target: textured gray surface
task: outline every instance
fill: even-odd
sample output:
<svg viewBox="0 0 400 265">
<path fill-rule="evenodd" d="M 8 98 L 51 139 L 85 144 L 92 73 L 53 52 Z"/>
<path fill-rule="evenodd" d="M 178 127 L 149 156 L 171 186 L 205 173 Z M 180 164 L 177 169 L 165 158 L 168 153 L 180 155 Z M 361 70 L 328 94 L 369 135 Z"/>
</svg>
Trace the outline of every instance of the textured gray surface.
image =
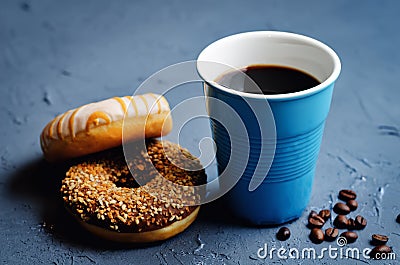
<svg viewBox="0 0 400 265">
<path fill-rule="evenodd" d="M 336 201 L 336 192 L 342 188 L 353 188 L 358 192 L 360 207 L 357 211 L 369 220 L 368 226 L 352 246 L 360 248 L 369 247 L 368 239 L 373 232 L 388 234 L 395 253 L 400 256 L 400 224 L 395 223 L 395 216 L 400 213 L 400 92 L 399 85 L 400 37 L 398 33 L 400 1 L 248 1 L 229 2 L 225 1 L 67 1 L 0 1 L 0 116 L 2 123 L 0 130 L 0 236 L 1 240 L 0 261 L 4 264 L 258 264 L 282 263 L 365 264 L 366 260 L 333 259 L 325 258 L 317 261 L 303 260 L 257 259 L 256 251 L 264 245 L 303 248 L 313 246 L 308 240 L 305 216 L 287 225 L 292 229 L 292 237 L 284 243 L 278 242 L 273 238 L 277 228 L 245 227 L 224 211 L 224 206 L 218 201 L 205 206 L 196 222 L 183 233 L 165 242 L 140 248 L 112 245 L 92 237 L 80 229 L 61 207 L 58 192 L 63 169 L 43 162 L 39 145 L 39 135 L 43 126 L 58 113 L 85 103 L 117 95 L 129 95 L 149 75 L 171 64 L 196 58 L 201 49 L 214 40 L 238 32 L 254 30 L 280 30 L 301 33 L 322 40 L 334 48 L 341 57 L 343 65 L 342 73 L 337 83 L 322 145 L 311 201 L 307 210 L 331 206 L 331 200 Z M 209 127 L 197 124 L 195 137 L 182 140 L 189 149 L 196 153 L 198 138 L 209 134 Z M 189 94 L 201 94 L 201 89 L 194 86 Z M 315 248 L 329 247 L 326 242 Z M 395 265 L 399 261 L 386 261 Z"/>
</svg>

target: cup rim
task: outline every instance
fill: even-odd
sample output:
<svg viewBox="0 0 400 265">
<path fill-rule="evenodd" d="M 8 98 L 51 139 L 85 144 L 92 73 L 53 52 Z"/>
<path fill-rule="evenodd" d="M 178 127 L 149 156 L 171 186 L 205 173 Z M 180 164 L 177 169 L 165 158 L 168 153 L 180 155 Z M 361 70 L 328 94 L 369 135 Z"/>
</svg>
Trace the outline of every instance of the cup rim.
<svg viewBox="0 0 400 265">
<path fill-rule="evenodd" d="M 303 97 L 320 92 L 335 82 L 339 75 L 341 70 L 341 63 L 339 58 L 335 51 L 327 45 L 320 41 L 310 37 L 296 33 L 280 31 L 251 31 L 249 32 L 244 32 L 224 37 L 213 42 L 203 49 L 198 56 L 197 61 L 197 71 L 200 76 L 207 84 L 231 94 L 235 94 L 242 97 L 257 99 L 280 100 L 294 99 Z M 204 61 L 210 61 L 208 60 L 201 60 L 207 50 L 217 43 L 222 42 L 229 41 L 241 38 L 252 36 L 277 37 L 287 37 L 309 44 L 310 46 L 314 46 L 326 52 L 333 60 L 333 70 L 329 77 L 318 85 L 308 89 L 296 92 L 281 94 L 268 95 L 251 93 L 239 91 L 227 88 L 219 84 L 213 80 L 208 80 L 204 77 L 199 69 L 199 62 Z M 229 66 L 235 68 L 235 67 Z"/>
</svg>

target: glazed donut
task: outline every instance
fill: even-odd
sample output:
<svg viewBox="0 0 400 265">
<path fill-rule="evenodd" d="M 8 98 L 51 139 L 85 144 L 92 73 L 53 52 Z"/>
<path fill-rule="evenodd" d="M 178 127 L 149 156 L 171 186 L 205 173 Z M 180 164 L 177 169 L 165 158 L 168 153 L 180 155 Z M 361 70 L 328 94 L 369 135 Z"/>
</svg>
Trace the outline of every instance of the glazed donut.
<svg viewBox="0 0 400 265">
<path fill-rule="evenodd" d="M 98 236 L 108 240 L 127 243 L 139 243 L 159 241 L 169 238 L 183 231 L 195 220 L 200 206 L 185 206 L 182 202 L 184 197 L 199 200 L 199 195 L 188 189 L 183 195 L 181 190 L 177 190 L 172 183 L 189 187 L 206 183 L 206 175 L 204 169 L 190 171 L 186 168 L 202 168 L 199 160 L 178 145 L 165 141 L 150 139 L 135 151 L 135 156 L 129 158 L 127 163 L 120 149 L 114 149 L 106 151 L 87 161 L 70 167 L 62 183 L 61 192 L 65 206 L 86 230 Z M 152 176 L 150 181 L 139 187 L 135 180 Z M 173 164 L 168 158 L 172 156 L 177 163 Z M 158 194 L 149 194 L 149 189 Z"/>
<path fill-rule="evenodd" d="M 41 148 L 47 161 L 58 161 L 76 157 L 100 151 L 121 145 L 122 143 L 123 125 L 124 127 L 124 138 L 128 140 L 133 140 L 143 138 L 158 137 L 168 133 L 172 128 L 172 120 L 169 105 L 166 99 L 162 96 L 150 93 L 144 95 L 120 97 L 116 97 L 82 106 L 59 115 L 45 126 L 40 137 Z"/>
</svg>

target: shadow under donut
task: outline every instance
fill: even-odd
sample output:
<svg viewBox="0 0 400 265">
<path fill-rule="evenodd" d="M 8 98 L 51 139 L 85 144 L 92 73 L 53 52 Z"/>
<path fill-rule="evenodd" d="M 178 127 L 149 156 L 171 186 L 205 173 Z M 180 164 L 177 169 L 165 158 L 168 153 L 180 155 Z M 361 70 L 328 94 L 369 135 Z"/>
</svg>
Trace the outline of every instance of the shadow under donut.
<svg viewBox="0 0 400 265">
<path fill-rule="evenodd" d="M 39 159 L 31 161 L 18 169 L 18 171 L 13 174 L 8 178 L 7 187 L 8 196 L 20 200 L 28 202 L 33 205 L 35 209 L 39 209 L 41 218 L 38 222 L 39 230 L 51 235 L 54 239 L 60 241 L 60 243 L 65 244 L 92 248 L 100 250 L 111 249 L 123 249 L 140 248 L 162 244 L 162 242 L 149 243 L 145 244 L 123 244 L 107 241 L 94 236 L 80 226 L 73 216 L 66 210 L 60 193 L 61 183 L 70 166 L 81 162 L 88 158 L 84 158 L 73 160 L 63 163 L 49 163 L 43 159 Z"/>
</svg>

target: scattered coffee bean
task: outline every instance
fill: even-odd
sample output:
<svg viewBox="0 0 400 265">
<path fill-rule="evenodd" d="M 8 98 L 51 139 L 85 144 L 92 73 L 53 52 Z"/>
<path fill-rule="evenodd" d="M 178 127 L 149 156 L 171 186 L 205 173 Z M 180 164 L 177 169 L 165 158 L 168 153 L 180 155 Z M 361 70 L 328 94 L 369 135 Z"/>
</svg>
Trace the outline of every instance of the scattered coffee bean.
<svg viewBox="0 0 400 265">
<path fill-rule="evenodd" d="M 369 255 L 372 259 L 385 259 L 388 257 L 385 255 L 381 255 L 383 254 L 387 254 L 392 252 L 392 250 L 389 246 L 383 245 L 382 245 L 374 247 L 370 252 Z"/>
<path fill-rule="evenodd" d="M 372 237 L 371 244 L 376 246 L 381 245 L 385 245 L 388 241 L 389 240 L 388 236 L 377 234 L 373 234 Z"/>
<path fill-rule="evenodd" d="M 334 221 L 334 225 L 338 228 L 341 229 L 343 229 L 347 228 L 348 224 L 348 220 L 346 216 L 344 215 L 337 215 Z"/>
<path fill-rule="evenodd" d="M 339 202 L 335 204 L 333 208 L 333 211 L 338 214 L 345 215 L 350 213 L 350 208 L 346 204 Z"/>
<path fill-rule="evenodd" d="M 285 227 L 281 227 L 278 231 L 276 235 L 277 239 L 281 241 L 285 241 L 290 238 L 291 233 L 289 229 L 290 228 Z"/>
<path fill-rule="evenodd" d="M 318 215 L 318 213 L 316 211 L 312 210 L 309 214 L 308 218 L 313 217 Z"/>
<path fill-rule="evenodd" d="M 346 204 L 350 209 L 351 211 L 355 211 L 358 207 L 358 202 L 355 200 L 349 200 L 349 202 L 348 200 Z"/>
<path fill-rule="evenodd" d="M 327 220 L 331 218 L 331 211 L 327 209 L 323 209 L 318 213 L 315 211 L 310 211 L 308 218 L 308 227 L 312 228 L 309 237 L 313 243 L 320 244 L 324 239 L 327 241 L 333 241 L 339 236 L 339 229 L 358 230 L 364 229 L 367 225 L 367 221 L 362 215 L 357 215 L 355 219 L 346 217 L 347 214 L 358 209 L 358 202 L 356 201 L 357 195 L 353 190 L 345 189 L 339 191 L 338 198 L 346 203 L 338 202 L 334 205 L 333 210 L 337 215 L 333 222 L 334 226 L 325 230 L 325 234 L 321 229 Z M 374 234 L 372 237 L 371 243 L 381 248 L 374 248 L 371 254 L 375 255 L 373 251 L 377 253 L 384 252 L 388 250 L 384 245 L 387 241 L 389 237 L 382 235 Z M 354 243 L 358 238 L 358 234 L 353 231 L 347 231 L 340 234 L 340 236 L 346 238 L 347 243 Z M 400 214 L 396 217 L 396 221 L 400 223 Z M 278 231 L 277 236 L 278 240 L 281 237 L 280 232 L 282 231 Z M 282 239 L 286 237 L 282 235 Z M 391 248 L 388 249 L 392 252 Z M 290 230 L 289 235 L 290 237 Z"/>
<path fill-rule="evenodd" d="M 326 209 L 324 209 L 320 211 L 318 215 L 321 217 L 326 221 L 330 218 L 331 214 L 330 210 Z"/>
<path fill-rule="evenodd" d="M 399 214 L 396 219 L 397 222 L 400 223 L 400 214 Z"/>
<path fill-rule="evenodd" d="M 319 244 L 323 242 L 324 238 L 324 234 L 322 230 L 318 228 L 313 228 L 310 233 L 309 237 L 312 242 L 316 244 Z"/>
<path fill-rule="evenodd" d="M 358 238 L 358 236 L 356 232 L 348 231 L 341 233 L 341 235 L 339 236 L 346 238 L 348 244 L 349 243 L 354 243 Z"/>
<path fill-rule="evenodd" d="M 351 219 L 348 219 L 347 225 L 347 229 L 352 230 L 357 230 L 357 227 L 354 219 L 353 218 L 349 218 Z"/>
<path fill-rule="evenodd" d="M 363 217 L 361 215 L 357 215 L 355 219 L 355 228 L 359 230 L 363 229 L 365 228 L 367 224 L 367 220 Z"/>
<path fill-rule="evenodd" d="M 314 215 L 313 217 L 309 217 L 308 222 L 308 226 L 311 228 L 320 228 L 324 225 L 325 221 L 322 217 L 318 215 Z"/>
<path fill-rule="evenodd" d="M 335 240 L 338 237 L 339 231 L 337 228 L 329 228 L 325 230 L 325 239 L 326 241 L 330 241 L 330 242 Z"/>
<path fill-rule="evenodd" d="M 352 200 L 356 199 L 357 195 L 356 194 L 353 190 L 344 189 L 339 192 L 339 194 L 338 198 L 344 201 Z"/>
</svg>

